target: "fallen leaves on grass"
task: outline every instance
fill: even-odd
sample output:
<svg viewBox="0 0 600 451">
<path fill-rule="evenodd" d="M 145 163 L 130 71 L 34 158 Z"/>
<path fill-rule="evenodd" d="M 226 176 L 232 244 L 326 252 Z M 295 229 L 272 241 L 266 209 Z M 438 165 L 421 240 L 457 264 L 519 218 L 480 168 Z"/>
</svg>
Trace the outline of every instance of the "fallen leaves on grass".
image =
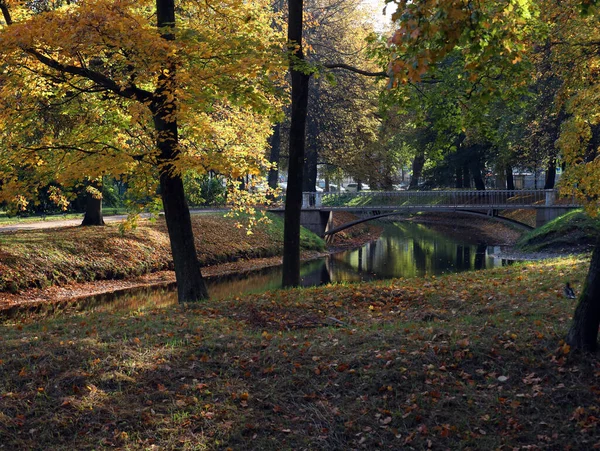
<svg viewBox="0 0 600 451">
<path fill-rule="evenodd" d="M 56 449 L 108 446 L 126 449 L 310 449 L 499 449 L 504 448 L 539 449 L 558 448 L 591 449 L 597 444 L 600 363 L 596 356 L 575 356 L 561 341 L 575 306 L 561 294 L 563 276 L 580 285 L 588 262 L 582 259 L 561 259 L 492 270 L 417 279 L 272 292 L 226 301 L 208 301 L 193 308 L 167 307 L 122 314 L 85 313 L 3 326 L 1 354 L 3 377 L 0 387 L 0 426 L 6 433 L 3 445 L 15 449 L 35 448 L 39 444 Z"/>
</svg>

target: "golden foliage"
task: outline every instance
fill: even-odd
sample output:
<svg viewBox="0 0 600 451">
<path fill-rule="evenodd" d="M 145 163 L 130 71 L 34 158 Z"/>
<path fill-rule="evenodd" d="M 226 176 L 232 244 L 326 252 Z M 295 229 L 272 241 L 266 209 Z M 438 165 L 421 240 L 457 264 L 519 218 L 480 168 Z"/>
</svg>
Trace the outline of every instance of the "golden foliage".
<svg viewBox="0 0 600 451">
<path fill-rule="evenodd" d="M 145 179 L 156 178 L 158 137 L 153 122 L 157 108 L 170 111 L 164 118 L 178 123 L 180 135 L 176 158 L 169 163 L 169 169 L 181 173 L 191 168 L 201 174 L 212 170 L 233 178 L 260 172 L 265 165 L 264 151 L 272 117 L 279 114 L 281 102 L 276 93 L 286 67 L 283 51 L 284 37 L 271 24 L 278 19 L 266 0 L 227 0 L 215 4 L 193 0 L 178 2 L 174 40 L 165 40 L 156 26 L 154 2 L 133 0 L 87 0 L 38 14 L 22 2 L 9 2 L 13 24 L 0 24 L 0 39 L 3 43 L 0 58 L 0 176 L 2 182 L 0 200 L 12 198 L 17 193 L 30 197 L 50 180 L 69 187 L 86 177 L 94 178 L 105 175 Z"/>
</svg>

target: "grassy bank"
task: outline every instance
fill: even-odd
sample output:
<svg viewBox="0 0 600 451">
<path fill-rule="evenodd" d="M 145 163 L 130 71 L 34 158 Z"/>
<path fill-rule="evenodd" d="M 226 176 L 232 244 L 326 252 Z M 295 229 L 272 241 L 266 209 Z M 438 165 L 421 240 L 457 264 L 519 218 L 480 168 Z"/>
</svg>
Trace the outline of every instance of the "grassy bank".
<svg viewBox="0 0 600 451">
<path fill-rule="evenodd" d="M 154 223 L 142 221 L 137 229 L 122 234 L 116 224 L 110 224 L 104 227 L 76 227 L 47 230 L 0 234 L 0 291 L 14 292 L 31 287 L 43 288 L 52 285 L 106 279 L 119 279 L 172 268 L 170 247 L 164 219 Z M 192 217 L 197 250 L 203 266 L 249 258 L 280 255 L 283 245 L 283 221 L 273 215 L 271 224 L 259 224 L 249 236 L 245 230 L 235 226 L 235 221 L 220 215 L 197 215 Z M 303 249 L 324 249 L 323 240 L 303 229 L 301 240 Z"/>
<path fill-rule="evenodd" d="M 569 279 L 579 292 L 588 263 L 585 259 L 564 258 L 477 272 L 378 283 L 275 292 L 226 301 L 201 303 L 196 309 L 159 308 L 123 314 L 83 313 L 73 317 L 29 318 L 0 325 L 0 445 L 8 449 L 97 449 L 107 447 L 126 450 L 179 449 L 329 450 L 346 449 L 592 449 L 598 442 L 600 417 L 598 380 L 600 365 L 597 356 L 573 355 L 562 341 L 575 305 L 561 295 L 564 281 Z"/>
<path fill-rule="evenodd" d="M 528 252 L 551 251 L 586 251 L 591 249 L 600 233 L 600 219 L 590 217 L 581 210 L 574 210 L 546 224 L 523 235 L 516 244 L 517 249 Z"/>
</svg>

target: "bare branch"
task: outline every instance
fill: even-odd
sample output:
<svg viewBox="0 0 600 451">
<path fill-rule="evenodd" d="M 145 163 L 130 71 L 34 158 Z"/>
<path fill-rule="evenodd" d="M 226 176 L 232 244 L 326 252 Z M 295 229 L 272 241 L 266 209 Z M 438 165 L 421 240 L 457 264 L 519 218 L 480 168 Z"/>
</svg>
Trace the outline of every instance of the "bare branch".
<svg viewBox="0 0 600 451">
<path fill-rule="evenodd" d="M 364 76 L 375 77 L 389 77 L 388 73 L 383 71 L 376 72 L 368 71 L 356 68 L 347 64 L 341 63 L 336 63 L 332 64 L 324 64 L 324 67 L 330 69 L 342 69 L 357 73 Z"/>
</svg>

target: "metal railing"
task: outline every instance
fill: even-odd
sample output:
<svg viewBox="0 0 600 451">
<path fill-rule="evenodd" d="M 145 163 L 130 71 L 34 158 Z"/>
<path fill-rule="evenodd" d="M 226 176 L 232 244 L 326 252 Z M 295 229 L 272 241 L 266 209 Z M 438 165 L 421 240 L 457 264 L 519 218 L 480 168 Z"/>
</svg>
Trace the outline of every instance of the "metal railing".
<svg viewBox="0 0 600 451">
<path fill-rule="evenodd" d="M 561 197 L 557 190 L 545 190 L 487 190 L 483 191 L 471 190 L 443 191 L 373 191 L 350 193 L 331 193 L 309 192 L 303 193 L 303 208 L 356 210 L 367 209 L 412 209 L 417 207 L 421 208 L 476 209 L 501 209 L 542 208 L 554 206 L 569 207 L 575 207 L 580 205 L 572 198 Z"/>
</svg>

